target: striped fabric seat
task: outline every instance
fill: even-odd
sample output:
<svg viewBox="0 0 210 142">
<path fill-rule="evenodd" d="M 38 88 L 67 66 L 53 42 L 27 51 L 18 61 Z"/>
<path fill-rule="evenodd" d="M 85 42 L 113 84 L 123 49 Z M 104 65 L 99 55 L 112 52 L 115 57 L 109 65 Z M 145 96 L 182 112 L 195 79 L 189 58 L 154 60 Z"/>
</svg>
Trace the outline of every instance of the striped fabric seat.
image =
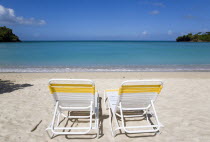
<svg viewBox="0 0 210 142">
<path fill-rule="evenodd" d="M 95 103 L 94 98 L 95 100 L 95 88 L 93 85 L 89 84 L 50 84 L 49 87 L 51 93 L 56 101 L 59 101 L 59 105 L 63 107 L 85 107 L 89 106 L 91 101 L 93 101 L 93 107 Z"/>
</svg>

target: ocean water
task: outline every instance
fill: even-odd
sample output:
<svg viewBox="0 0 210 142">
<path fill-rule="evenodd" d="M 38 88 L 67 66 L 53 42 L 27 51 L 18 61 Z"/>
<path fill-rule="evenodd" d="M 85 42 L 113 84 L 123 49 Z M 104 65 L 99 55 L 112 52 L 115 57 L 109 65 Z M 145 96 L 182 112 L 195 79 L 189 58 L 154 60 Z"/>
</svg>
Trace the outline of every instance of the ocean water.
<svg viewBox="0 0 210 142">
<path fill-rule="evenodd" d="M 26 41 L 28 42 L 12 43 L 0 43 L 0 72 L 58 72 L 81 71 L 210 71 L 210 43 L 204 42 L 195 43 L 191 42 L 154 41 L 39 41 L 32 41 L 34 42 Z"/>
</svg>

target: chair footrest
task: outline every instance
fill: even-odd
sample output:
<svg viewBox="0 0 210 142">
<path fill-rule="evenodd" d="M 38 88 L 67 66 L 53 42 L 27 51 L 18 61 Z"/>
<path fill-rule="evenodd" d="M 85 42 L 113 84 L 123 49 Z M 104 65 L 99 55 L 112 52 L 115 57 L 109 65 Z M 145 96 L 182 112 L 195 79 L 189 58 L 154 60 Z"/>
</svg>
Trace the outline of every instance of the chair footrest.
<svg viewBox="0 0 210 142">
<path fill-rule="evenodd" d="M 160 127 L 160 125 L 150 125 L 146 126 L 132 126 L 124 127 L 129 129 L 132 128 L 149 128 L 156 127 Z"/>
<path fill-rule="evenodd" d="M 92 129 L 90 127 L 54 127 L 54 130 L 85 130 Z"/>
<path fill-rule="evenodd" d="M 119 127 L 116 129 L 115 130 L 115 131 L 120 129 L 124 129 L 126 131 L 124 132 L 131 133 L 150 133 L 159 131 L 159 128 L 162 126 L 156 125 L 151 125 L 149 126 L 133 126 L 123 127 Z M 135 129 L 140 128 L 155 128 L 153 127 L 157 127 L 157 129 L 144 130 L 140 130 L 134 131 L 135 130 L 130 131 L 132 130 L 126 130 L 128 129 L 134 128 L 133 129 L 137 128 Z"/>
</svg>

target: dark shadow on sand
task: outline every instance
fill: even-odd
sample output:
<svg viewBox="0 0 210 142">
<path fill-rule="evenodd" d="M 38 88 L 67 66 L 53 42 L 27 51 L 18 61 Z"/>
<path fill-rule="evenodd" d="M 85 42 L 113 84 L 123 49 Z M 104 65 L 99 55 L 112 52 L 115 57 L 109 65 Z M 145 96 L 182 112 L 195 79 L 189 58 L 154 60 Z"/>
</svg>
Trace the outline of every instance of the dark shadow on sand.
<svg viewBox="0 0 210 142">
<path fill-rule="evenodd" d="M 25 87 L 29 87 L 34 85 L 28 84 L 17 84 L 13 83 L 9 80 L 1 80 L 0 78 L 0 94 L 13 92 L 13 91 L 25 88 Z"/>
<path fill-rule="evenodd" d="M 109 118 L 109 115 L 103 115 L 102 108 L 102 102 L 101 104 L 102 100 L 102 97 L 99 97 L 99 138 L 100 138 L 104 135 L 103 128 L 103 122 L 104 120 Z"/>
</svg>

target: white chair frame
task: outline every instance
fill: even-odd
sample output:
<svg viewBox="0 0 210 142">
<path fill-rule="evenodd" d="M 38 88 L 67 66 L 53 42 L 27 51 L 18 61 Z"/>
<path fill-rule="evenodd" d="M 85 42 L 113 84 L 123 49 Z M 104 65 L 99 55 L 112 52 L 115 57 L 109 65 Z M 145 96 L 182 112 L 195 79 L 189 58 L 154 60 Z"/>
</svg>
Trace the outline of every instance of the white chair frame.
<svg viewBox="0 0 210 142">
<path fill-rule="evenodd" d="M 99 99 L 97 91 L 95 94 L 95 108 L 93 108 L 93 101 L 91 101 L 89 106 L 85 107 L 63 107 L 59 105 L 59 101 L 55 100 L 55 106 L 52 122 L 46 130 L 50 138 L 54 137 L 56 135 L 80 135 L 89 133 L 92 129 L 95 129 L 96 131 L 97 139 L 99 136 Z M 59 127 L 60 117 L 61 116 L 63 116 L 65 118 L 75 118 L 79 119 L 80 118 L 84 118 L 89 119 L 89 127 Z M 71 116 L 69 115 L 67 116 L 61 112 L 64 111 L 89 111 L 91 115 L 87 116 Z M 52 81 L 83 81 L 91 83 L 94 87 L 95 86 L 94 82 L 92 80 L 84 79 L 52 79 L 50 80 L 49 81 L 49 86 Z M 81 132 L 71 132 L 71 129 L 72 130 L 84 130 Z M 70 132 L 62 132 L 58 130 L 69 130 Z M 93 127 L 92 125 L 92 121 L 94 120 L 95 125 Z M 93 119 L 93 115 L 95 115 L 95 119 Z M 51 132 L 53 134 L 50 134 L 50 130 Z M 55 97 L 53 98 L 55 99 Z"/>
<path fill-rule="evenodd" d="M 151 101 L 150 105 L 144 108 L 123 108 L 123 107 L 120 101 L 118 102 L 116 106 L 119 111 L 119 114 L 117 111 L 115 112 L 111 109 L 110 105 L 107 101 L 107 99 L 109 103 L 109 99 L 107 96 L 106 90 L 104 93 L 104 102 L 105 108 L 109 110 L 109 121 L 111 129 L 112 136 L 116 137 L 116 131 L 120 130 L 124 130 L 127 133 L 155 133 L 159 132 L 161 127 L 164 127 L 159 121 L 155 108 L 154 103 L 155 100 L 151 100 Z M 146 119 L 149 125 L 143 126 L 125 126 L 125 123 L 124 118 L 133 118 L 136 117 L 146 117 Z M 163 82 L 159 80 L 131 80 L 127 81 L 124 81 L 121 85 L 121 86 L 126 83 L 143 82 L 159 82 L 161 86 L 162 84 L 163 86 Z M 138 110 L 142 110 L 143 112 L 143 114 L 135 115 L 125 115 L 124 116 L 123 111 L 136 111 Z M 148 116 L 149 114 L 155 117 L 156 123 L 155 125 L 150 124 Z M 150 128 L 154 128 L 149 130 L 147 129 L 143 130 L 139 130 L 133 131 L 127 129 L 131 129 L 132 128 L 137 129 Z M 117 127 L 114 129 L 112 125 L 112 118 L 113 118 Z M 122 123 L 121 122 L 121 127 L 118 122 L 117 117 L 119 117 Z M 151 110 L 152 108 L 153 112 L 152 114 Z"/>
</svg>

